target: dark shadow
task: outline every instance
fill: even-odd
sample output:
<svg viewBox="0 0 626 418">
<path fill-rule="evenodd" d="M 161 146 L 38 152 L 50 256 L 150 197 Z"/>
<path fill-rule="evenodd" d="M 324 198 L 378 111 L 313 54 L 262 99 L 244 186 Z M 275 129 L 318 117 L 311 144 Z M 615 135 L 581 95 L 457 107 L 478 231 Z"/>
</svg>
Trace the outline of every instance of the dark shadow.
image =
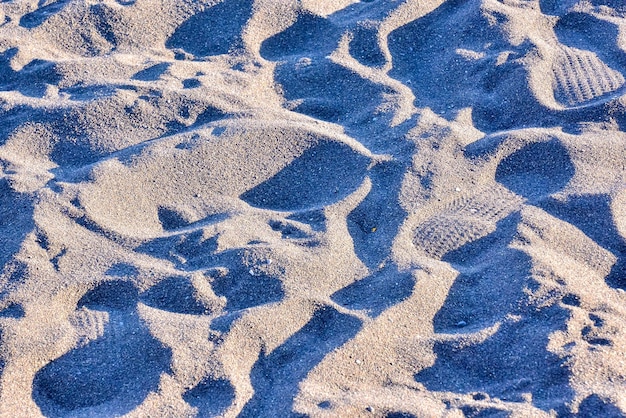
<svg viewBox="0 0 626 418">
<path fill-rule="evenodd" d="M 411 296 L 415 284 L 415 280 L 410 273 L 400 273 L 395 266 L 388 266 L 388 267 L 350 285 L 334 293 L 331 297 L 332 300 L 340 305 L 352 310 L 367 310 L 369 315 L 376 317 L 390 307 L 399 303 Z"/>
<path fill-rule="evenodd" d="M 196 129 L 201 126 L 212 122 L 226 118 L 228 115 L 219 109 L 209 106 L 207 106 L 202 112 L 197 115 L 195 120 L 189 126 L 176 120 L 166 123 L 167 131 L 163 136 L 168 136 Z"/>
<path fill-rule="evenodd" d="M 162 75 L 169 69 L 171 63 L 158 63 L 138 72 L 132 76 L 132 80 L 147 81 L 157 81 L 160 77 Z"/>
<path fill-rule="evenodd" d="M 242 256 L 241 251 L 236 251 L 226 255 L 230 260 L 222 258 L 222 261 L 229 269 L 228 273 L 214 278 L 212 284 L 213 291 L 216 295 L 226 297 L 227 301 L 225 309 L 228 311 L 235 310 L 239 310 L 262 305 L 281 301 L 284 296 L 284 292 L 281 281 L 277 278 L 268 275 L 263 272 L 257 272 L 244 265 L 241 260 Z"/>
<path fill-rule="evenodd" d="M 118 8 L 112 7 L 104 3 L 97 4 L 94 4 L 89 7 L 89 13 L 95 28 L 102 37 L 110 44 L 113 49 L 117 47 L 119 41 L 118 37 L 120 36 L 117 29 L 114 25 L 119 25 L 121 22 L 121 17 Z M 122 37 L 126 36 L 125 32 L 122 36 Z"/>
<path fill-rule="evenodd" d="M 217 241 L 213 239 L 204 240 L 202 230 L 197 230 L 192 232 L 168 237 L 158 238 L 140 245 L 136 249 L 136 251 L 160 258 L 169 260 L 180 269 L 187 270 L 205 267 L 213 261 L 213 254 L 217 247 Z M 177 254 L 185 258 L 184 263 Z"/>
<path fill-rule="evenodd" d="M 399 145 L 387 139 L 391 136 L 403 137 L 403 126 L 379 136 L 373 130 L 377 124 L 384 125 L 390 121 L 390 116 L 377 110 L 385 93 L 394 94 L 391 90 L 363 78 L 357 74 L 331 61 L 327 57 L 336 47 L 347 28 L 358 27 L 349 46 L 349 52 L 364 65 L 377 66 L 384 64 L 386 58 L 379 49 L 376 30 L 368 23 L 384 17 L 394 5 L 389 2 L 361 2 L 352 5 L 325 18 L 304 11 L 292 26 L 262 43 L 260 51 L 263 58 L 278 62 L 274 78 L 281 86 L 286 99 L 292 101 L 290 109 L 315 118 L 343 125 L 348 133 L 369 147 L 387 151 Z M 405 164 L 395 161 L 377 164 L 366 172 L 372 181 L 372 190 L 363 202 L 349 215 L 348 226 L 358 256 L 367 266 L 375 269 L 388 256 L 390 244 L 406 214 L 398 202 L 399 187 L 406 168 Z M 343 161 L 341 171 L 316 161 L 308 165 L 317 169 L 301 169 L 313 173 L 296 191 L 282 184 L 291 181 L 276 176 L 240 197 L 251 205 L 277 210 L 303 210 L 332 203 L 344 197 L 360 183 L 363 176 L 349 173 L 365 172 L 365 159 L 355 170 L 344 165 L 347 158 L 338 157 L 337 162 Z M 394 267 L 375 274 L 335 294 L 333 300 L 355 309 L 368 309 L 374 315 L 406 298 L 412 290 L 414 282 L 410 275 L 399 274 Z M 288 176 L 293 179 L 294 169 L 289 166 Z M 371 296 L 382 291 L 382 299 Z M 340 193 L 336 197 L 331 192 L 333 188 Z M 324 225 L 320 221 L 318 227 L 321 231 Z M 320 185 L 332 185 L 321 190 Z"/>
<path fill-rule="evenodd" d="M 160 282 L 144 292 L 140 296 L 140 302 L 157 309 L 175 313 L 201 315 L 210 313 L 210 309 L 202 303 L 196 290 L 188 278 L 176 277 L 171 277 Z"/>
<path fill-rule="evenodd" d="M 329 409 L 332 407 L 332 403 L 329 401 L 323 401 L 319 403 L 318 404 L 317 406 L 322 409 Z"/>
<path fill-rule="evenodd" d="M 56 143 L 50 155 L 51 160 L 56 163 L 64 169 L 76 168 L 85 166 L 95 162 L 104 157 L 105 153 L 95 150 L 93 145 L 90 143 L 89 138 L 83 135 L 79 136 L 75 136 L 71 135 L 64 135 L 62 140 Z"/>
<path fill-rule="evenodd" d="M 242 317 L 243 313 L 242 311 L 236 311 L 227 313 L 216 318 L 212 320 L 210 326 L 211 330 L 217 331 L 222 333 L 226 333 L 230 331 L 230 328 L 234 322 L 238 319 Z"/>
<path fill-rule="evenodd" d="M 385 95 L 398 95 L 396 90 L 363 78 L 353 71 L 332 62 L 329 56 L 337 47 L 343 35 L 349 32 L 354 33 L 349 45 L 349 52 L 364 65 L 379 66 L 386 62 L 386 58 L 379 48 L 374 22 L 381 21 L 397 6 L 394 2 L 361 2 L 355 3 L 324 18 L 305 11 L 300 13 L 293 25 L 263 42 L 259 51 L 263 58 L 277 62 L 275 77 L 287 102 L 286 108 L 319 119 L 343 125 L 347 133 L 375 151 L 383 150 L 387 152 L 401 141 L 392 141 L 389 137 L 402 138 L 409 126 L 388 127 L 392 123 L 393 111 L 382 110 L 380 106 L 386 100 Z"/>
<path fill-rule="evenodd" d="M 61 76 L 58 71 L 54 62 L 36 59 L 26 65 L 16 73 L 17 89 L 24 95 L 35 97 L 44 97 L 47 85 L 56 85 L 61 81 Z"/>
<path fill-rule="evenodd" d="M 600 346 L 613 346 L 614 342 L 610 339 L 604 338 L 598 336 L 597 328 L 601 328 L 603 325 L 598 326 L 594 324 L 594 326 L 589 325 L 584 327 L 581 331 L 582 339 L 586 342 L 591 345 Z"/>
<path fill-rule="evenodd" d="M 507 418 L 511 415 L 510 411 L 507 411 L 491 407 L 467 406 L 462 406 L 461 410 L 466 418 Z"/>
<path fill-rule="evenodd" d="M 457 249 L 450 251 L 443 256 L 442 260 L 450 263 L 455 266 L 463 267 L 468 266 L 479 266 L 493 261 L 499 250 L 508 246 L 508 244 L 513 238 L 517 232 L 517 227 L 521 219 L 520 212 L 515 212 L 505 218 L 500 220 L 496 224 L 496 231 L 478 239 L 469 242 Z"/>
<path fill-rule="evenodd" d="M 482 343 L 460 347 L 463 343 L 454 341 L 437 343 L 434 349 L 437 359 L 433 366 L 418 373 L 415 377 L 430 390 L 458 392 L 462 393 L 483 392 L 505 401 L 523 402 L 523 394 L 530 392 L 533 396 L 533 405 L 546 411 L 553 409 L 559 413 L 566 412 L 565 404 L 575 395 L 569 385 L 569 372 L 563 360 L 547 350 L 548 336 L 558 329 L 563 329 L 568 319 L 568 311 L 556 306 L 536 311 L 529 311 L 517 322 L 503 324 L 497 332 Z M 497 286 L 502 286 L 503 282 L 499 282 Z"/>
<path fill-rule="evenodd" d="M 54 114 L 47 110 L 43 110 L 29 105 L 19 104 L 7 109 L 0 109 L 0 117 L 3 121 L 0 125 L 0 145 L 3 145 L 16 130 L 17 129 L 26 122 L 36 120 L 40 122 L 48 122 L 54 119 Z M 3 71 L 2 68 L 2 64 L 0 61 L 0 81 L 2 78 Z M 0 90 L 4 90 L 4 88 L 0 85 Z M 0 168 L 2 167 L 2 163 L 0 163 Z"/>
<path fill-rule="evenodd" d="M 324 18 L 308 13 L 302 13 L 294 24 L 284 31 L 266 40 L 261 46 L 260 53 L 266 59 L 279 62 L 275 72 L 275 79 L 281 86 L 287 100 L 302 101 L 293 110 L 322 120 L 349 125 L 357 125 L 369 119 L 373 115 L 380 100 L 372 100 L 376 98 L 382 99 L 383 87 L 365 79 L 345 68 L 330 61 L 327 57 L 335 48 L 344 30 L 341 25 L 342 17 L 348 16 L 352 13 L 358 14 L 356 5 L 339 12 L 332 17 Z M 362 50 L 362 58 L 378 59 L 371 50 Z M 359 50 L 366 48 L 357 41 L 355 48 Z M 369 38 L 364 32 L 359 38 Z"/>
<path fill-rule="evenodd" d="M 136 248 L 136 251 L 156 257 L 169 260 L 179 269 L 189 271 L 219 265 L 222 259 L 231 259 L 233 251 L 227 251 L 217 256 L 215 253 L 218 247 L 217 240 L 217 236 L 205 237 L 203 231 L 202 227 L 222 221 L 229 217 L 225 214 L 216 214 L 194 223 L 188 225 L 193 226 L 199 226 L 188 232 L 185 231 L 178 234 L 159 238 L 143 243 Z"/>
<path fill-rule="evenodd" d="M 416 416 L 410 413 L 404 412 L 392 412 L 385 415 L 385 418 L 417 418 Z"/>
<path fill-rule="evenodd" d="M 111 309 L 124 311 L 134 309 L 138 300 L 138 289 L 130 282 L 122 280 L 113 280 L 104 282 L 85 294 L 77 303 L 77 308 L 85 307 L 90 309 L 99 310 L 106 310 Z"/>
<path fill-rule="evenodd" d="M 216 254 L 217 246 L 217 237 L 204 238 L 202 228 L 193 231 L 153 240 L 140 245 L 136 250 L 159 258 L 170 260 L 178 269 L 186 271 L 195 271 L 199 269 L 223 269 L 228 272 L 216 274 L 213 283 L 214 293 L 227 298 L 226 310 L 238 310 L 282 300 L 284 294 L 280 280 L 248 267 L 245 261 L 245 250 L 240 249 L 227 251 Z M 202 314 L 208 313 L 206 307 L 196 294 L 195 290 L 185 279 L 173 278 L 164 281 L 142 294 L 141 300 L 148 305 L 172 312 Z M 210 222 L 217 222 L 225 219 L 225 214 L 217 214 L 200 222 L 204 225 Z M 235 318 L 228 313 L 219 321 L 218 327 L 228 327 L 230 319 Z"/>
<path fill-rule="evenodd" d="M 531 393 L 534 405 L 546 411 L 553 409 L 560 413 L 566 412 L 565 403 L 574 396 L 569 384 L 569 372 L 563 360 L 547 350 L 549 336 L 557 330 L 563 329 L 569 318 L 569 311 L 556 305 L 539 309 L 525 305 L 525 289 L 536 287 L 536 283 L 531 279 L 532 261 L 525 253 L 509 248 L 509 243 L 515 236 L 520 214 L 514 214 L 499 222 L 495 232 L 444 255 L 443 260 L 451 263 L 461 272 L 449 291 L 446 301 L 434 318 L 433 323 L 436 332 L 458 337 L 436 343 L 434 350 L 438 358 L 433 366 L 418 373 L 415 377 L 430 390 L 467 393 L 482 392 L 506 401 L 523 402 L 523 393 Z M 503 322 L 495 333 L 484 341 L 468 345 L 463 342 L 462 334 L 480 331 L 494 325 L 508 314 L 520 315 L 516 322 Z"/>
<path fill-rule="evenodd" d="M 310 235 L 305 231 L 294 224 L 281 221 L 270 221 L 269 225 L 273 230 L 281 233 L 281 238 L 286 239 L 293 239 L 300 240 L 310 238 Z"/>
<path fill-rule="evenodd" d="M 50 259 L 50 261 L 56 271 L 59 271 L 59 262 L 67 253 L 67 248 L 63 248 L 60 252 Z"/>
<path fill-rule="evenodd" d="M 605 279 L 608 285 L 614 288 L 618 288 L 626 290 L 626 252 L 622 251 L 620 256 L 612 268 L 609 274 Z"/>
<path fill-rule="evenodd" d="M 569 12 L 560 18 L 554 28 L 555 33 L 560 42 L 566 45 L 580 49 L 591 51 L 597 54 L 600 59 L 611 66 L 616 66 L 623 71 L 626 67 L 626 58 L 617 41 L 620 39 L 619 28 L 616 24 L 598 18 L 589 13 L 577 12 Z"/>
<path fill-rule="evenodd" d="M 506 133 L 502 134 L 498 134 L 488 135 L 478 140 L 471 143 L 464 147 L 463 152 L 465 158 L 469 159 L 492 158 L 502 146 L 507 137 Z"/>
<path fill-rule="evenodd" d="M 169 231 L 184 227 L 189 225 L 189 223 L 181 214 L 174 210 L 162 206 L 158 208 L 158 217 L 161 224 L 164 230 Z"/>
<path fill-rule="evenodd" d="M 136 314 L 137 290 L 132 284 L 124 281 L 112 281 L 103 283 L 88 293 L 79 301 L 78 306 L 92 310 L 106 311 L 108 315 L 108 322 L 105 326 L 104 335 L 83 347 L 75 349 L 48 364 L 36 374 L 33 384 L 33 398 L 44 414 L 49 417 L 62 417 L 71 412 L 86 408 L 80 413 L 87 413 L 101 407 L 109 415 L 122 415 L 137 407 L 149 393 L 157 390 L 161 373 L 168 372 L 171 359 L 171 351 L 151 336 L 148 330 Z"/>
<path fill-rule="evenodd" d="M 469 243 L 443 256 L 442 260 L 450 263 L 461 272 L 447 294 L 446 302 L 433 318 L 434 331 L 438 333 L 449 333 L 468 332 L 467 329 L 477 330 L 491 326 L 510 312 L 515 311 L 527 281 L 526 277 L 531 268 L 529 257 L 520 252 L 505 250 L 517 231 L 519 215 L 516 213 L 498 222 L 496 231 L 484 237 Z"/>
<path fill-rule="evenodd" d="M 293 110 L 306 115 L 326 121 L 343 124 L 347 126 L 356 125 L 367 122 L 376 112 L 376 108 L 382 100 L 382 94 L 386 91 L 384 87 L 363 78 L 357 74 L 325 58 L 319 58 L 304 66 L 301 62 L 291 60 L 277 66 L 275 73 L 275 79 L 281 85 L 286 99 L 292 101 L 301 101 Z"/>
<path fill-rule="evenodd" d="M 532 394 L 533 404 L 546 411 L 553 409 L 559 413 L 567 413 L 566 404 L 575 395 L 569 384 L 569 372 L 564 360 L 548 351 L 549 336 L 556 331 L 564 329 L 569 318 L 569 311 L 557 305 L 537 309 L 526 304 L 526 289 L 536 288 L 537 282 L 532 279 L 533 264 L 531 258 L 523 252 L 509 247 L 518 232 L 520 213 L 515 213 L 498 222 L 495 232 L 443 255 L 442 260 L 451 263 L 460 273 L 450 289 L 445 302 L 433 319 L 435 333 L 449 337 L 435 344 L 434 351 L 437 357 L 433 366 L 418 373 L 414 378 L 433 391 L 487 394 L 505 401 L 522 402 L 526 393 Z M 574 173 L 568 158 L 559 158 L 560 152 L 553 152 L 561 146 L 556 141 L 528 145 L 502 162 L 496 177 L 515 192 L 528 196 L 537 196 L 552 193 L 565 185 Z M 469 343 L 464 335 L 487 329 L 501 322 L 495 333 L 481 342 Z M 472 409 L 470 416 L 497 416 L 504 412 L 497 410 Z M 537 177 L 528 186 L 521 181 L 526 174 L 524 170 Z M 554 167 L 547 171 L 543 159 L 554 159 Z M 517 315 L 519 319 L 512 321 L 501 321 L 510 314 Z M 520 180 L 509 178 L 520 174 Z M 575 304 L 574 297 L 567 300 Z"/>
<path fill-rule="evenodd" d="M 10 65 L 10 61 L 18 52 L 18 48 L 10 48 L 0 54 L 0 90 L 5 91 L 18 91 L 26 96 L 40 98 L 45 95 L 47 85 L 57 85 L 61 79 L 61 77 L 54 62 L 37 59 L 33 60 L 27 64 L 18 71 L 13 70 Z"/>
<path fill-rule="evenodd" d="M 374 4 L 368 5 L 374 1 L 363 1 L 354 3 L 327 17 L 318 16 L 306 11 L 301 12 L 294 24 L 279 34 L 275 35 L 263 42 L 260 51 L 263 58 L 274 61 L 279 61 L 306 57 L 323 58 L 332 52 L 337 46 L 341 37 L 348 28 L 352 29 L 356 26 L 357 30 L 350 46 L 350 53 L 357 59 L 366 65 L 379 65 L 384 61 L 384 57 L 378 47 L 375 30 L 371 30 L 368 23 L 383 20 L 397 5 L 392 2 L 378 1 Z"/>
<path fill-rule="evenodd" d="M 261 56 L 267 60 L 278 61 L 292 57 L 317 56 L 330 53 L 335 46 L 329 39 L 339 39 L 342 30 L 335 25 L 328 19 L 312 14 L 308 12 L 304 12 L 298 16 L 297 20 L 294 24 L 284 31 L 267 39 L 262 44 L 260 50 Z"/>
<path fill-rule="evenodd" d="M 192 78 L 188 79 L 183 80 L 182 85 L 183 83 L 183 88 L 188 89 L 196 88 L 201 86 L 201 82 L 198 79 Z"/>
<path fill-rule="evenodd" d="M 337 202 L 353 192 L 362 182 L 366 174 L 370 159 L 358 153 L 348 146 L 342 143 L 333 141 L 325 141 L 309 149 L 274 176 L 241 195 L 240 198 L 249 204 L 260 208 L 283 211 L 291 211 L 318 208 Z"/>
<path fill-rule="evenodd" d="M 527 82 L 528 72 L 517 59 L 530 53 L 535 48 L 527 41 L 516 46 L 511 45 L 499 27 L 506 23 L 506 16 L 496 13 L 486 14 L 481 10 L 480 3 L 462 0 L 448 1 L 432 12 L 394 31 L 389 35 L 388 42 L 394 64 L 390 74 L 411 88 L 415 94 L 417 106 L 430 108 L 449 119 L 453 119 L 460 108 L 472 107 L 474 125 L 483 132 L 489 132 L 523 126 L 541 126 L 549 123 L 550 112 L 541 105 L 534 96 Z M 509 59 L 504 63 L 497 63 L 498 54 L 504 51 L 510 51 Z"/>
<path fill-rule="evenodd" d="M 569 196 L 567 200 L 563 201 L 554 199 L 548 199 L 540 205 L 541 208 L 552 215 L 575 226 L 596 242 L 599 245 L 614 253 L 618 253 L 626 250 L 625 244 L 623 239 L 619 234 L 613 222 L 613 218 L 610 206 L 611 202 L 609 195 L 599 194 L 587 195 Z"/>
<path fill-rule="evenodd" d="M 71 0 L 56 0 L 45 6 L 39 7 L 34 11 L 26 14 L 21 17 L 19 22 L 20 26 L 28 29 L 32 29 L 39 26 L 52 16 L 54 15 L 64 8 Z M 40 0 L 38 6 L 41 6 L 47 2 L 44 0 Z"/>
<path fill-rule="evenodd" d="M 355 31 L 354 36 L 350 44 L 349 49 L 350 55 L 355 58 L 364 65 L 368 66 L 381 67 L 386 63 L 386 58 L 380 49 L 378 42 L 378 28 L 372 28 L 361 26 Z"/>
<path fill-rule="evenodd" d="M 32 200 L 26 196 L 12 190 L 6 178 L 0 178 L 0 272 L 6 264 L 19 250 L 24 240 L 29 233 L 33 231 L 35 227 L 33 217 L 33 213 L 34 209 Z"/>
<path fill-rule="evenodd" d="M 226 128 L 222 126 L 217 126 L 219 127 L 214 127 L 211 133 L 212 135 L 216 137 L 220 137 L 226 130 Z"/>
<path fill-rule="evenodd" d="M 9 303 L 8 306 L 0 311 L 0 317 L 5 318 L 10 318 L 19 319 L 24 317 L 25 312 L 21 304 L 15 303 Z"/>
<path fill-rule="evenodd" d="M 0 288 L 0 298 L 4 298 L 8 296 L 12 290 L 16 289 L 17 287 L 25 282 L 27 278 L 28 268 L 27 264 L 19 260 L 12 259 L 2 266 L 2 273 L 5 278 L 4 283 Z"/>
<path fill-rule="evenodd" d="M 117 243 L 125 242 L 124 238 L 115 232 L 104 228 L 94 221 L 90 219 L 85 215 L 80 215 L 82 216 L 74 217 L 70 216 L 73 221 L 78 225 L 90 231 L 103 236 L 114 242 L 119 242 Z"/>
<path fill-rule="evenodd" d="M 577 3 L 577 0 L 539 0 L 539 4 L 541 12 L 545 14 L 553 15 L 558 16 L 564 13 L 573 6 Z"/>
<path fill-rule="evenodd" d="M 219 416 L 227 408 L 231 405 L 235 397 L 235 393 L 234 388 L 228 380 L 222 379 L 218 379 L 206 378 L 193 388 L 183 394 L 183 399 L 190 405 L 198 409 L 198 417 L 212 417 Z"/>
<path fill-rule="evenodd" d="M 300 211 L 293 214 L 286 218 L 297 221 L 302 223 L 307 224 L 315 231 L 326 231 L 326 217 L 322 209 L 315 209 L 308 211 Z"/>
<path fill-rule="evenodd" d="M 560 190 L 570 181 L 575 172 L 575 168 L 565 147 L 556 138 L 545 142 L 538 142 L 527 145 L 502 160 L 498 166 L 495 175 L 496 180 L 512 191 L 534 202 Z"/>
<path fill-rule="evenodd" d="M 610 273 L 605 279 L 611 287 L 626 289 L 626 243 L 617 230 L 613 218 L 610 206 L 611 202 L 608 195 L 600 194 L 590 195 L 570 196 L 567 201 L 559 201 L 555 199 L 548 199 L 540 205 L 542 209 L 554 216 L 575 226 L 598 244 L 615 255 L 617 260 Z"/>
<path fill-rule="evenodd" d="M 619 0 L 591 0 L 590 3 L 595 6 L 606 6 L 610 7 L 619 11 L 626 11 L 626 5 L 623 1 Z"/>
<path fill-rule="evenodd" d="M 322 307 L 317 310 L 310 321 L 287 341 L 267 355 L 262 352 L 251 372 L 251 379 L 255 392 L 253 398 L 246 404 L 239 417 L 262 417 L 285 416 L 293 415 L 292 410 L 293 401 L 299 390 L 299 384 L 315 366 L 321 362 L 326 355 L 339 347 L 355 336 L 361 327 L 361 321 L 355 317 L 340 313 L 331 307 Z"/>
<path fill-rule="evenodd" d="M 577 418 L 595 418 L 599 417 L 606 418 L 622 418 L 626 416 L 626 412 L 621 411 L 617 406 L 613 405 L 610 401 L 603 399 L 595 394 L 589 396 L 583 400 L 579 407 L 579 411 L 576 415 Z"/>
<path fill-rule="evenodd" d="M 217 249 L 217 237 L 205 238 L 202 229 L 199 229 L 190 233 L 175 237 L 169 240 L 172 244 L 171 248 L 174 254 L 178 254 L 182 256 L 186 259 L 186 266 L 182 266 L 178 260 L 172 256 L 172 251 L 168 251 L 164 258 L 169 258 L 174 262 L 178 264 L 185 269 L 190 269 L 202 267 L 209 263 L 214 259 L 213 255 Z M 161 240 L 156 240 L 155 243 L 157 243 Z M 166 237 L 163 241 L 168 241 Z"/>
<path fill-rule="evenodd" d="M 241 34 L 245 25 L 252 13 L 252 0 L 225 0 L 220 3 L 192 16 L 176 29 L 172 36 L 166 42 L 166 47 L 170 49 L 180 49 L 197 57 L 204 57 L 229 53 L 230 49 L 237 46 L 241 41 Z"/>
<path fill-rule="evenodd" d="M 387 162 L 379 163 L 370 169 L 368 175 L 372 182 L 372 189 L 365 199 L 349 214 L 347 219 L 349 233 L 353 239 L 356 255 L 370 268 L 375 268 L 388 256 L 393 241 L 401 224 L 406 216 L 406 212 L 399 203 L 399 195 L 406 168 L 404 163 L 395 160 Z"/>
</svg>

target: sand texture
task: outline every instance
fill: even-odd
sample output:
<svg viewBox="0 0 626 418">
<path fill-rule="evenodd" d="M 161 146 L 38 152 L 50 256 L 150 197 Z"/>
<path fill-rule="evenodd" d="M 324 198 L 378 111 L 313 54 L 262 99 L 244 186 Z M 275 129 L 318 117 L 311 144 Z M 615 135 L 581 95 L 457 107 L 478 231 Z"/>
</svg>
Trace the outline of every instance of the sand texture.
<svg viewBox="0 0 626 418">
<path fill-rule="evenodd" d="M 0 5 L 0 417 L 414 417 L 626 417 L 626 3 L 616 0 L 1 0 Z"/>
</svg>

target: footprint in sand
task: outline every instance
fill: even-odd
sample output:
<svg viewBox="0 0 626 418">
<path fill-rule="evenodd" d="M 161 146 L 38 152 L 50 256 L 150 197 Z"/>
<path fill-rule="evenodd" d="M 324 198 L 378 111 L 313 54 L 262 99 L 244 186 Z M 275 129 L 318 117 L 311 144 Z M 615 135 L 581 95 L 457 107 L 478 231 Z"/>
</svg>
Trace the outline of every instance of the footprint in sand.
<svg viewBox="0 0 626 418">
<path fill-rule="evenodd" d="M 525 393 L 532 393 L 533 405 L 547 410 L 560 407 L 553 399 L 572 397 L 567 368 L 563 366 L 563 360 L 546 349 L 550 333 L 561 328 L 567 321 L 567 311 L 557 305 L 535 309 L 524 301 L 525 292 L 537 286 L 533 278 L 533 259 L 513 245 L 524 229 L 525 207 L 542 203 L 552 194 L 564 188 L 574 175 L 574 168 L 567 150 L 557 138 L 522 146 L 500 161 L 494 173 L 495 184 L 488 188 L 475 191 L 473 195 L 456 200 L 416 228 L 415 241 L 428 256 L 450 263 L 459 273 L 447 296 L 445 303 L 433 318 L 434 329 L 440 339 L 434 346 L 437 359 L 434 365 L 417 373 L 414 378 L 432 390 L 469 393 L 480 392 L 508 401 L 521 402 Z M 499 355 L 503 347 L 507 347 L 507 356 Z M 588 335 L 596 337 L 591 329 Z"/>
<path fill-rule="evenodd" d="M 513 42 L 505 31 L 499 28 L 512 24 L 516 16 L 522 14 L 528 19 L 532 15 L 529 10 L 523 10 L 496 2 L 444 2 L 441 6 L 426 15 L 392 31 L 389 36 L 389 48 L 394 64 L 388 75 L 401 81 L 414 91 L 417 107 L 428 107 L 436 113 L 452 119 L 460 109 L 471 107 L 474 126 L 485 133 L 528 124 L 535 124 L 545 116 L 527 82 L 527 70 L 522 60 L 532 54 L 533 46 L 527 39 L 522 42 Z M 517 112 L 509 112 L 513 107 Z"/>
<path fill-rule="evenodd" d="M 611 68 L 600 59 L 595 53 L 565 46 L 561 46 L 559 50 L 553 66 L 554 80 L 554 91 L 555 99 L 566 107 L 572 107 L 589 104 L 605 97 L 609 94 L 615 92 L 624 85 L 624 78 L 621 73 Z"/>
<path fill-rule="evenodd" d="M 414 245 L 428 256 L 437 259 L 443 259 L 453 253 L 460 259 L 466 257 L 460 249 L 471 243 L 494 233 L 502 222 L 521 209 L 524 203 L 535 204 L 565 186 L 574 175 L 574 168 L 565 149 L 556 138 L 543 142 L 531 143 L 512 153 L 501 161 L 495 172 L 494 183 L 479 187 L 469 193 L 461 193 L 438 210 L 436 215 L 424 220 L 414 230 Z"/>
<path fill-rule="evenodd" d="M 292 110 L 322 120 L 341 124 L 349 130 L 353 130 L 377 113 L 376 105 L 363 106 L 373 98 L 380 97 L 386 91 L 383 87 L 332 61 L 329 57 L 345 30 L 341 25 L 342 16 L 348 13 L 359 16 L 365 21 L 371 21 L 369 13 L 375 13 L 358 3 L 354 6 L 338 12 L 331 18 L 325 18 L 306 12 L 302 13 L 291 27 L 269 38 L 262 43 L 260 51 L 262 58 L 278 63 L 275 75 L 276 80 L 281 86 Z M 365 27 L 356 32 L 356 41 L 351 45 L 352 51 L 362 61 L 376 65 L 380 65 L 385 58 L 378 48 L 366 47 L 363 41 L 371 41 L 374 30 Z"/>
<path fill-rule="evenodd" d="M 588 13 L 574 12 L 569 12 L 560 17 L 554 29 L 556 35 L 560 42 L 553 65 L 553 86 L 555 99 L 566 107 L 585 106 L 613 96 L 622 88 L 625 82 L 624 75 L 617 69 L 623 69 L 626 62 L 623 57 L 623 53 L 617 44 L 620 35 L 618 26 L 610 22 L 598 18 Z"/>
<path fill-rule="evenodd" d="M 70 414 L 107 416 L 120 415 L 131 411 L 143 401 L 149 393 L 157 390 L 161 374 L 170 370 L 171 351 L 154 338 L 140 319 L 137 311 L 138 289 L 128 281 L 114 280 L 99 285 L 81 298 L 77 306 L 76 325 L 84 327 L 79 343 L 84 345 L 51 362 L 37 373 L 34 380 L 34 399 L 44 414 L 50 417 L 62 417 Z"/>
<path fill-rule="evenodd" d="M 589 118 L 589 113 L 572 113 L 571 109 L 598 105 L 616 97 L 624 90 L 626 61 L 619 45 L 619 28 L 610 17 L 594 13 L 567 11 L 573 7 L 558 8 L 544 4 L 539 8 L 528 2 L 484 2 L 446 2 L 431 13 L 393 31 L 389 37 L 389 47 L 395 63 L 389 75 L 402 81 L 414 90 L 418 106 L 429 107 L 439 114 L 452 119 L 461 108 L 472 107 L 473 124 L 484 133 L 527 126 L 555 125 L 555 117 Z M 426 34 L 418 37 L 414 34 Z"/>
<path fill-rule="evenodd" d="M 131 283 L 121 280 L 105 282 L 89 292 L 78 302 L 76 311 L 69 321 L 78 330 L 78 348 L 47 365 L 37 374 L 34 384 L 34 399 L 46 416 L 55 417 L 91 414 L 107 416 L 117 415 L 129 412 L 141 404 L 148 394 L 157 391 L 161 373 L 170 373 L 171 351 L 153 337 L 138 315 L 137 306 L 140 302 L 155 309 L 176 314 L 197 315 L 213 314 L 224 306 L 215 306 L 216 300 L 208 300 L 196 283 L 184 277 L 171 277 L 163 280 L 142 293 Z M 214 379 L 209 376 L 181 396 L 190 405 L 198 409 L 200 416 L 215 416 L 229 406 L 234 398 L 234 390 L 231 383 L 224 379 Z M 128 265 L 117 265 L 109 272 L 128 271 Z"/>
</svg>

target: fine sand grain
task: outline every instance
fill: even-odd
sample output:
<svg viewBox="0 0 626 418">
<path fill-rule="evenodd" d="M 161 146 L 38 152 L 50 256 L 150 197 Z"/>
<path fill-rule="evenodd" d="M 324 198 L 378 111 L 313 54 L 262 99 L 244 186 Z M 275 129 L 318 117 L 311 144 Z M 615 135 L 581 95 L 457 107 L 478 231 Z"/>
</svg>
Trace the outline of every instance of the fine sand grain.
<svg viewBox="0 0 626 418">
<path fill-rule="evenodd" d="M 626 417 L 626 6 L 617 0 L 5 0 L 0 3 L 0 417 L 427 417 Z"/>
</svg>

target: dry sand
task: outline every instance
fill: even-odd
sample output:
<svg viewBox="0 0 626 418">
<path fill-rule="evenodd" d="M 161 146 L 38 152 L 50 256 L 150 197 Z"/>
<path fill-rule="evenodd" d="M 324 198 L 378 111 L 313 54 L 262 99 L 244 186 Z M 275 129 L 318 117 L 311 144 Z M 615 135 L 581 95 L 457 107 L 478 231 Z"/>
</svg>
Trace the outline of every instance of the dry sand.
<svg viewBox="0 0 626 418">
<path fill-rule="evenodd" d="M 0 8 L 0 417 L 237 417 L 625 417 L 626 411 L 626 8 L 621 0 L 117 0 L 2 0 Z"/>
</svg>

